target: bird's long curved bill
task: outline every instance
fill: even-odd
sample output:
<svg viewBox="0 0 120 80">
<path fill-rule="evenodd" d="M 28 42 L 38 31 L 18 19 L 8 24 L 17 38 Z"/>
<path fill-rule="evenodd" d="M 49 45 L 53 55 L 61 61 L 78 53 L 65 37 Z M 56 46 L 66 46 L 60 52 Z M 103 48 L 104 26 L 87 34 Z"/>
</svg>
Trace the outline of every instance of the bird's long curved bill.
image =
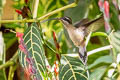
<svg viewBox="0 0 120 80">
<path fill-rule="evenodd" d="M 39 22 L 42 23 L 43 23 L 47 21 L 56 20 L 61 20 L 61 18 L 52 18 L 48 19 L 45 20 Z"/>
</svg>

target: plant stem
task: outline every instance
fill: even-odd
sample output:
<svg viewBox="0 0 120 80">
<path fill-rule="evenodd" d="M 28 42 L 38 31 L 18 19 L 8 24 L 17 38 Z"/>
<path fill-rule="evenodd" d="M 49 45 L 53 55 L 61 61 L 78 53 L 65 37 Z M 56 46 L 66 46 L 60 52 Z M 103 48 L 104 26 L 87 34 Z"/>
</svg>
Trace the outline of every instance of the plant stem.
<svg viewBox="0 0 120 80">
<path fill-rule="evenodd" d="M 0 65 L 0 70 L 9 66 L 14 64 L 14 62 L 12 61 L 8 61 L 4 64 Z"/>
<path fill-rule="evenodd" d="M 113 48 L 111 47 L 113 46 L 110 45 L 106 46 L 99 48 L 93 50 L 88 52 L 87 54 L 88 56 L 101 51 L 107 50 Z"/>
<path fill-rule="evenodd" d="M 106 46 L 92 50 L 88 52 L 87 53 L 88 57 L 89 56 L 95 53 L 102 51 L 111 49 L 112 47 L 113 46 L 110 45 Z M 79 54 L 62 54 L 65 55 L 75 57 L 79 56 L 77 55 Z"/>
<path fill-rule="evenodd" d="M 12 80 L 12 75 L 11 75 L 13 67 L 14 66 L 10 66 L 9 70 L 8 79 L 8 80 Z"/>
<path fill-rule="evenodd" d="M 115 48 L 112 48 L 113 61 L 116 63 L 117 58 L 117 54 Z M 112 43 L 111 39 L 113 35 L 114 30 L 112 30 L 108 37 L 109 42 L 112 46 L 114 43 Z"/>
<path fill-rule="evenodd" d="M 4 64 L 0 65 L 0 70 L 4 68 L 11 66 L 9 65 L 14 65 L 16 60 L 17 60 L 18 56 L 18 53 L 16 52 L 12 58 Z"/>
<path fill-rule="evenodd" d="M 16 71 L 17 65 L 13 65 L 11 66 L 10 66 L 8 78 L 8 80 L 13 80 L 14 74 L 15 69 Z"/>
<path fill-rule="evenodd" d="M 92 32 L 90 32 L 86 39 L 86 41 L 85 45 L 87 46 L 89 41 L 90 41 L 90 39 Z"/>
<path fill-rule="evenodd" d="M 37 17 L 37 13 L 39 2 L 39 0 L 33 0 L 34 4 L 33 2 L 33 8 L 32 12 L 33 14 L 33 18 L 36 18 Z"/>
<path fill-rule="evenodd" d="M 47 14 L 39 18 L 38 19 L 38 20 L 42 20 L 45 19 L 45 18 L 57 13 L 68 8 L 74 7 L 78 4 L 74 3 L 72 3 L 70 4 L 65 6 L 61 8 L 55 10 L 51 12 L 50 12 Z"/>
<path fill-rule="evenodd" d="M 0 23 L 13 23 L 24 22 L 22 23 L 27 22 L 34 22 L 43 20 L 48 17 L 59 12 L 68 8 L 74 7 L 78 4 L 74 3 L 70 3 L 72 4 L 69 4 L 61 8 L 55 10 L 44 15 L 36 19 L 30 19 L 26 20 L 28 19 L 16 20 L 0 20 Z"/>
<path fill-rule="evenodd" d="M 31 19 L 27 20 L 28 19 L 23 19 L 21 20 L 0 20 L 0 23 L 15 23 L 24 22 L 22 23 L 27 22 L 35 22 L 36 20 L 35 19 Z"/>
</svg>

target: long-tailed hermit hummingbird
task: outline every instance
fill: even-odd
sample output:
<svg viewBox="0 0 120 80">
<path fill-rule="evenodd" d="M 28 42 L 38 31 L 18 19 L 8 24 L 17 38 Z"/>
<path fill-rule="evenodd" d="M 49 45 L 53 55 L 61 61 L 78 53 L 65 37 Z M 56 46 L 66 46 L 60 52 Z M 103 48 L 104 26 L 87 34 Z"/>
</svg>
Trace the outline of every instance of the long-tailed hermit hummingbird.
<svg viewBox="0 0 120 80">
<path fill-rule="evenodd" d="M 58 19 L 63 23 L 63 24 L 68 33 L 70 38 L 75 46 L 79 48 L 79 52 L 78 50 L 80 58 L 83 63 L 86 64 L 87 60 L 87 54 L 85 42 L 85 36 L 86 38 L 91 31 L 92 31 L 92 32 L 97 30 L 104 24 L 104 20 L 102 16 L 98 18 L 90 21 L 87 20 L 89 19 L 84 19 L 75 23 L 76 24 L 72 24 L 72 19 L 69 17 L 63 17 Z"/>
</svg>

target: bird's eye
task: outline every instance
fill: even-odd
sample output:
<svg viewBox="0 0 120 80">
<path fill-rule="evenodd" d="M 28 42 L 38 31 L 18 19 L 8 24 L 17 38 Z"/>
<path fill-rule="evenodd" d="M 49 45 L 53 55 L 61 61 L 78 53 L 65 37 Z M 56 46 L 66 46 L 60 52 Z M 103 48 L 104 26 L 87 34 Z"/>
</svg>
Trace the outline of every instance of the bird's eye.
<svg viewBox="0 0 120 80">
<path fill-rule="evenodd" d="M 63 17 L 62 19 L 67 22 L 67 23 L 72 24 L 72 21 L 70 17 Z"/>
</svg>

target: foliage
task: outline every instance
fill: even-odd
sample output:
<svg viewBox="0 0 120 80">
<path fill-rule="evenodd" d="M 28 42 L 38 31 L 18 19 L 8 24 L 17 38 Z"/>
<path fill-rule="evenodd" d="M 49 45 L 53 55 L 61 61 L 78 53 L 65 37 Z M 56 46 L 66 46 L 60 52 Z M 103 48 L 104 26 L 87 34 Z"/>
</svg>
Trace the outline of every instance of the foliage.
<svg viewBox="0 0 120 80">
<path fill-rule="evenodd" d="M 0 29 L 3 34 L 3 38 L 6 46 L 5 45 L 4 54 L 3 56 L 1 61 L 0 59 L 0 75 L 1 79 L 0 80 L 6 80 L 6 75 L 8 78 L 8 80 L 12 80 L 16 75 L 14 75 L 16 71 L 23 73 L 21 74 L 17 74 L 20 76 L 17 76 L 20 80 L 30 80 L 30 78 L 33 80 L 115 80 L 113 79 L 118 80 L 120 79 L 120 64 L 119 66 L 120 58 L 119 54 L 120 52 L 120 42 L 119 44 L 120 38 L 120 21 L 119 17 L 120 5 L 119 0 L 108 0 L 110 1 L 104 0 L 90 0 L 92 1 L 86 0 L 14 0 L 13 3 L 15 4 L 11 7 L 13 7 L 17 10 L 15 14 L 15 20 L 4 20 L 0 20 L 0 25 L 1 23 Z M 87 36 L 89 42 L 86 46 L 87 50 L 88 58 L 87 64 L 83 64 L 80 59 L 78 55 L 78 51 L 77 49 L 70 39 L 66 29 L 64 29 L 62 23 L 58 20 L 51 20 L 49 19 L 64 17 L 62 16 L 67 16 L 71 17 L 73 23 L 82 19 L 87 18 L 89 19 L 87 20 L 92 20 L 96 19 L 99 14 L 100 17 L 102 13 L 102 17 L 103 16 L 105 25 L 95 32 L 92 32 L 92 33 L 89 38 Z M 5 55 L 9 56 L 10 53 L 15 55 L 9 59 L 9 60 L 5 62 Z M 0 3 L 0 19 L 1 19 L 2 13 L 2 9 L 4 5 Z M 9 74 L 5 74 L 5 70 L 8 66 L 9 68 Z M 17 45 L 17 48 L 12 48 L 13 52 L 12 52 L 8 50 L 15 46 L 13 45 Z M 24 13 L 23 10 L 24 6 L 25 7 L 30 7 L 26 9 L 25 9 Z M 33 16 L 37 17 L 34 19 L 31 17 Z M 37 5 L 38 4 L 37 8 L 33 8 Z M 21 36 L 22 33 L 24 33 L 24 36 Z M 20 31 L 20 34 L 16 33 Z M 11 31 L 9 32 L 4 32 L 6 31 Z M 105 46 L 110 46 L 106 48 Z M 22 67 L 17 67 L 20 65 Z M 4 1 L 6 0 L 2 0 L 0 1 Z M 0 46 L 2 46 L 1 43 Z M 1 24 L 4 23 L 6 24 Z M 18 41 L 17 39 L 18 36 Z"/>
</svg>

